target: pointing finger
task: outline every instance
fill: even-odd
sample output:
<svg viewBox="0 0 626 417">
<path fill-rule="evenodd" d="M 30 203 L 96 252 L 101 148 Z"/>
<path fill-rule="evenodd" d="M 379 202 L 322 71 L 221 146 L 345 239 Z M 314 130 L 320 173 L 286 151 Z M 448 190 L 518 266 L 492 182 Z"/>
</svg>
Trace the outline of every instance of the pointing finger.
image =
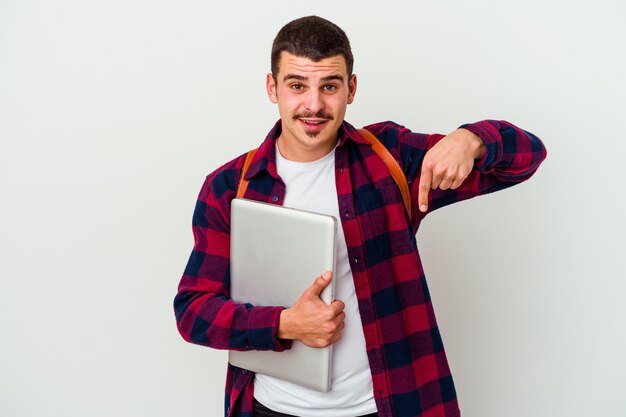
<svg viewBox="0 0 626 417">
<path fill-rule="evenodd" d="M 432 173 L 431 169 L 430 164 L 427 164 L 422 167 L 422 170 L 419 181 L 418 201 L 420 212 L 426 212 L 428 207 L 428 195 L 431 189 Z"/>
</svg>

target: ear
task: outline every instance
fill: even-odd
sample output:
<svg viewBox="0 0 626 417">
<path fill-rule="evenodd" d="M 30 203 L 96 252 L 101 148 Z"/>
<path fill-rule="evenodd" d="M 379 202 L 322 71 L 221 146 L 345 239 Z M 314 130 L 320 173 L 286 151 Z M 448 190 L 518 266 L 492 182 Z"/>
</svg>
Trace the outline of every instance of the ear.
<svg viewBox="0 0 626 417">
<path fill-rule="evenodd" d="M 349 92 L 348 99 L 347 103 L 351 105 L 354 100 L 355 94 L 356 94 L 357 84 L 357 78 L 355 74 L 351 74 L 348 85 L 349 87 Z"/>
<path fill-rule="evenodd" d="M 278 100 L 276 92 L 276 88 L 277 88 L 273 75 L 269 72 L 266 77 L 266 88 L 268 96 L 271 102 L 275 104 L 279 101 Z"/>
</svg>

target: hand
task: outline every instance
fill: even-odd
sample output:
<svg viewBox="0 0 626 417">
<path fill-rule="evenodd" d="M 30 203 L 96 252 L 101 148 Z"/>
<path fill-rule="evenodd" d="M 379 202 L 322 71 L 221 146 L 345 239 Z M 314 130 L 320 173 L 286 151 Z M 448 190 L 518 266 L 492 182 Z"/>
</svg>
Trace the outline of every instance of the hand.
<svg viewBox="0 0 626 417">
<path fill-rule="evenodd" d="M 419 186 L 418 201 L 420 211 L 426 212 L 428 208 L 428 195 L 431 189 L 438 189 L 445 190 L 458 188 L 468 176 L 473 168 L 475 159 L 480 159 L 484 155 L 485 147 L 479 136 L 466 129 L 458 129 L 443 138 L 428 151 L 423 160 Z"/>
<path fill-rule="evenodd" d="M 345 315 L 344 311 L 345 304 L 337 299 L 330 304 L 325 304 L 320 298 L 320 293 L 331 282 L 332 274 L 328 271 L 316 278 L 311 286 L 307 288 L 291 307 L 286 309 L 281 312 L 278 330 L 278 337 L 284 339 L 298 339 L 307 346 L 321 348 L 329 346 L 339 340 L 344 324 Z"/>
</svg>

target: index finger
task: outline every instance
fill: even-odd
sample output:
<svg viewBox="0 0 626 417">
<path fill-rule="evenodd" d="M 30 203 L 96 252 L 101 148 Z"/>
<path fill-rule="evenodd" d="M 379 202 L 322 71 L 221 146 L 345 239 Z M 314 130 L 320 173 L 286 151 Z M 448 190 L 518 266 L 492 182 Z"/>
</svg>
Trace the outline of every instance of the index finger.
<svg viewBox="0 0 626 417">
<path fill-rule="evenodd" d="M 431 189 L 432 177 L 432 170 L 423 165 L 419 181 L 418 196 L 418 200 L 419 210 L 422 212 L 426 212 L 428 208 L 428 196 Z"/>
<path fill-rule="evenodd" d="M 334 311 L 335 315 L 337 315 L 341 313 L 344 310 L 345 306 L 345 305 L 342 301 L 338 300 L 334 300 L 330 305 L 331 309 Z"/>
</svg>

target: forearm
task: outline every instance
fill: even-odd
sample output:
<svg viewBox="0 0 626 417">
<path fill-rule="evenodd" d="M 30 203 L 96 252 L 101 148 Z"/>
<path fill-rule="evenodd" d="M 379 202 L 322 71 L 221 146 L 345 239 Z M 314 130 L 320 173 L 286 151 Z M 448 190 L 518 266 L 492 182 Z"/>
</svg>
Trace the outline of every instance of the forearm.
<svg viewBox="0 0 626 417">
<path fill-rule="evenodd" d="M 178 329 L 182 337 L 188 342 L 219 349 L 247 350 L 251 349 L 264 350 L 283 350 L 291 346 L 289 341 L 279 340 L 277 332 L 280 314 L 284 307 L 257 307 L 246 304 L 238 304 L 220 295 L 183 289 L 178 292 L 174 302 Z"/>
<path fill-rule="evenodd" d="M 189 342 L 220 349 L 237 349 L 282 350 L 290 346 L 289 342 L 279 340 L 277 334 L 280 313 L 284 307 L 256 307 L 249 304 L 234 303 L 230 298 L 230 201 L 232 197 L 226 193 L 222 192 L 219 200 L 213 190 L 217 187 L 222 190 L 228 188 L 225 175 L 210 175 L 205 181 L 197 201 L 193 217 L 194 247 L 180 282 L 174 302 L 174 307 L 178 329 L 183 338 Z"/>
<path fill-rule="evenodd" d="M 409 183 L 412 201 L 420 208 L 417 220 L 432 210 L 480 195 L 503 189 L 529 178 L 536 170 L 546 155 L 545 147 L 537 137 L 507 122 L 489 120 L 465 125 L 448 135 L 414 133 L 404 128 L 399 130 L 398 136 L 403 166 Z M 449 156 L 457 153 L 469 155 L 467 162 L 460 165 L 458 170 L 446 171 L 441 161 L 450 161 Z M 459 146 L 451 146 L 456 142 Z M 467 177 L 462 176 L 467 173 Z"/>
<path fill-rule="evenodd" d="M 491 173 L 501 181 L 512 182 L 520 182 L 529 178 L 537 169 L 546 156 L 546 150 L 544 145 L 538 137 L 506 121 L 486 120 L 476 123 L 463 125 L 461 128 L 469 130 L 480 137 L 485 147 L 486 152 L 476 163 L 476 168 L 483 173 Z"/>
</svg>

